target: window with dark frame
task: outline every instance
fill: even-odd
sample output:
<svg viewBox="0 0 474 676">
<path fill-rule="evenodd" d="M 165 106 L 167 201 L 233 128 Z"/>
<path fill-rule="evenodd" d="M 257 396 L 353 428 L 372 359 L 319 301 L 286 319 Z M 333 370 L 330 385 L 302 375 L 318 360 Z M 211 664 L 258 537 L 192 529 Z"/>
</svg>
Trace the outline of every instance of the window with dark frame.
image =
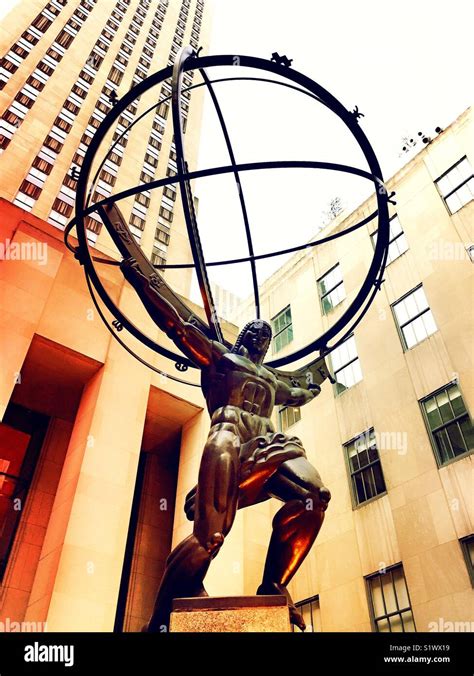
<svg viewBox="0 0 474 676">
<path fill-rule="evenodd" d="M 291 309 L 289 305 L 274 317 L 271 321 L 273 332 L 273 337 L 272 341 L 273 351 L 275 353 L 287 346 L 293 339 L 293 333 Z"/>
<path fill-rule="evenodd" d="M 406 236 L 397 215 L 396 214 L 390 218 L 389 225 L 389 246 L 387 258 L 387 266 L 407 251 L 409 247 Z M 371 237 L 374 248 L 376 244 L 378 229 L 371 234 Z"/>
<path fill-rule="evenodd" d="M 403 347 L 407 350 L 415 346 L 438 330 L 434 318 L 424 291 L 421 284 L 393 304 L 392 309 Z"/>
<path fill-rule="evenodd" d="M 470 416 L 458 386 L 456 383 L 451 383 L 420 401 L 425 421 L 438 464 L 441 466 L 452 460 L 470 453 L 474 447 L 474 431 Z"/>
<path fill-rule="evenodd" d="M 398 564 L 385 570 L 365 577 L 370 604 L 372 624 L 374 632 L 416 632 L 416 629 L 407 586 L 402 564 Z"/>
<path fill-rule="evenodd" d="M 173 212 L 166 208 L 167 207 L 160 206 L 159 211 L 159 215 L 163 218 L 169 222 L 173 222 Z"/>
<path fill-rule="evenodd" d="M 465 560 L 467 569 L 469 574 L 472 586 L 474 587 L 474 533 L 468 536 L 461 539 L 460 542 Z"/>
<path fill-rule="evenodd" d="M 25 179 L 22 183 L 19 189 L 19 192 L 24 194 L 33 199 L 33 200 L 37 200 L 41 194 L 42 188 L 36 185 Z"/>
<path fill-rule="evenodd" d="M 340 345 L 331 352 L 329 356 L 335 382 L 334 387 L 336 394 L 339 394 L 355 385 L 362 380 L 362 373 L 354 335 L 351 335 Z"/>
<path fill-rule="evenodd" d="M 135 199 L 138 203 L 147 208 L 149 207 L 150 203 L 150 197 L 146 195 L 143 193 L 139 193 L 136 197 Z"/>
<path fill-rule="evenodd" d="M 348 467 L 350 473 L 351 491 L 354 505 L 358 506 L 386 492 L 386 487 L 374 431 L 375 430 L 371 429 L 344 445 Z"/>
<path fill-rule="evenodd" d="M 52 207 L 52 211 L 54 211 L 68 218 L 69 218 L 73 210 L 73 206 L 65 202 L 59 198 L 56 198 L 54 202 Z"/>
<path fill-rule="evenodd" d="M 278 412 L 279 426 L 281 432 L 284 432 L 301 419 L 301 411 L 299 407 L 284 406 L 279 408 Z"/>
<path fill-rule="evenodd" d="M 460 210 L 461 208 L 474 199 L 474 176 L 472 166 L 465 155 L 434 181 L 438 190 L 450 213 L 453 214 Z"/>
<path fill-rule="evenodd" d="M 311 633 L 322 632 L 319 596 L 316 595 L 312 597 L 295 603 L 296 608 L 301 612 L 306 625 L 305 633 Z M 301 631 L 294 625 L 292 625 L 292 631 L 297 632 Z"/>
<path fill-rule="evenodd" d="M 157 226 L 155 233 L 155 239 L 162 243 L 166 245 L 168 245 L 170 240 L 170 234 L 166 232 L 158 227 Z"/>
<path fill-rule="evenodd" d="M 330 270 L 317 280 L 319 295 L 323 314 L 326 315 L 346 297 L 342 276 L 341 265 L 338 263 L 330 269 Z"/>
</svg>

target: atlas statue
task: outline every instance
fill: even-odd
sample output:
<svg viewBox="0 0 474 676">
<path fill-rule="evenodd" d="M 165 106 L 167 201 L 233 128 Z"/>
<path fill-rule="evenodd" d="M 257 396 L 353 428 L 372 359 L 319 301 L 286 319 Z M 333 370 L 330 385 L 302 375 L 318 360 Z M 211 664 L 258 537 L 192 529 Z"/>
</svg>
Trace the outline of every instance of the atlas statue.
<svg viewBox="0 0 474 676">
<path fill-rule="evenodd" d="M 194 521 L 193 532 L 176 547 L 168 557 L 151 618 L 144 631 L 161 632 L 168 626 L 173 598 L 207 596 L 203 582 L 211 562 L 218 553 L 232 526 L 237 510 L 274 497 L 285 503 L 273 518 L 273 528 L 261 583 L 257 590 L 258 595 L 285 595 L 288 601 L 291 622 L 304 629 L 304 619 L 292 601 L 287 587 L 309 552 L 321 527 L 331 497 L 318 472 L 307 459 L 302 443 L 298 438 L 275 431 L 271 418 L 274 406 L 300 407 L 311 401 L 321 390 L 320 384 L 328 376 L 323 358 L 297 371 L 284 372 L 262 364 L 272 339 L 272 327 L 261 319 L 248 322 L 232 347 L 207 337 L 198 326 L 182 317 L 166 282 L 152 266 L 148 269 L 134 258 L 127 258 L 120 263 L 124 276 L 137 292 L 150 316 L 183 353 L 201 368 L 201 386 L 211 420 L 211 426 L 201 460 L 197 486 L 186 496 L 185 511 L 188 519 Z M 122 220 L 117 206 L 108 209 L 110 221 Z"/>
<path fill-rule="evenodd" d="M 185 512 L 194 529 L 169 555 L 151 616 L 143 631 L 160 632 L 168 628 L 174 598 L 208 596 L 203 583 L 213 558 L 217 555 L 232 527 L 237 510 L 274 498 L 284 503 L 273 519 L 271 537 L 258 595 L 285 595 L 292 623 L 304 630 L 304 619 L 292 600 L 287 587 L 309 552 L 321 528 L 331 496 L 309 459 L 299 438 L 275 431 L 271 419 L 274 406 L 301 407 L 318 395 L 324 380 L 334 381 L 327 368 L 324 358 L 350 335 L 366 313 L 382 285 L 389 243 L 389 195 L 376 157 L 360 126 L 358 108 L 351 112 L 314 81 L 290 67 L 292 61 L 273 53 L 272 61 L 240 55 L 239 66 L 265 72 L 265 77 L 233 77 L 210 80 L 205 69 L 236 65 L 234 55 L 201 56 L 190 47 L 183 47 L 172 64 L 133 87 L 113 108 L 95 133 L 83 162 L 76 192 L 76 216 L 65 229 L 65 243 L 84 267 L 87 283 L 96 309 L 114 338 L 142 363 L 172 379 L 198 385 L 164 373 L 134 352 L 118 334 L 123 328 L 151 350 L 173 361 L 180 372 L 190 367 L 200 369 L 200 383 L 212 424 L 203 450 L 197 485 L 186 495 Z M 342 236 L 378 217 L 378 233 L 373 259 L 358 293 L 343 314 L 320 336 L 291 354 L 263 363 L 272 339 L 271 325 L 261 319 L 257 273 L 246 204 L 238 172 L 298 167 L 350 173 L 372 181 L 376 189 L 377 210 L 355 225 L 300 246 L 258 256 L 264 258 L 302 250 Z M 333 110 L 350 130 L 366 158 L 370 171 L 333 163 L 310 161 L 282 161 L 237 164 L 225 121 L 213 88 L 214 82 L 250 79 L 275 86 L 289 86 Z M 234 174 L 249 248 L 249 257 L 212 263 L 216 265 L 250 262 L 257 318 L 245 325 L 234 343 L 224 338 L 214 306 L 194 206 L 190 180 L 222 173 Z M 177 172 L 91 203 L 104 158 L 89 187 L 88 183 L 97 151 L 120 114 L 147 90 L 170 78 L 173 92 L 157 103 L 171 102 Z M 193 264 L 155 265 L 146 257 L 116 203 L 137 193 L 174 184 L 179 187 Z M 229 165 L 190 172 L 185 158 L 181 104 L 184 71 L 199 71 L 204 81 L 186 88 L 206 87 L 216 109 L 229 154 Z M 96 212 L 120 253 L 120 268 L 156 325 L 176 344 L 178 355 L 139 330 L 115 303 L 102 283 L 93 262 L 111 263 L 89 251 L 85 217 Z M 169 267 L 192 267 L 197 276 L 207 322 L 193 312 L 157 270 Z M 315 353 L 320 355 L 305 366 L 288 371 L 279 369 Z M 111 326 L 100 307 L 95 291 L 115 319 Z M 140 115 L 112 144 L 107 154 L 112 153 L 120 138 L 144 116 Z M 78 246 L 67 243 L 71 228 L 77 228 Z M 278 75 L 280 80 L 268 80 L 268 74 Z"/>
</svg>

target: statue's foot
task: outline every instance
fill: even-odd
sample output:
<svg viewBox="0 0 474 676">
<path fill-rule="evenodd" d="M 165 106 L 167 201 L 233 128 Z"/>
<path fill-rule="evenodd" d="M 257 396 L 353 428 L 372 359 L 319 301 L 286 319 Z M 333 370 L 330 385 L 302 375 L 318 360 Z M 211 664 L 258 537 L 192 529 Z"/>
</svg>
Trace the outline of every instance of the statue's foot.
<svg viewBox="0 0 474 676">
<path fill-rule="evenodd" d="M 286 587 L 275 582 L 270 583 L 262 583 L 257 590 L 257 595 L 284 595 L 287 599 L 291 625 L 296 625 L 301 631 L 305 631 L 306 625 L 301 613 L 295 605 Z"/>
<path fill-rule="evenodd" d="M 190 597 L 208 597 L 209 595 L 203 585 L 201 583 L 201 585 L 191 592 L 189 594 Z"/>
</svg>

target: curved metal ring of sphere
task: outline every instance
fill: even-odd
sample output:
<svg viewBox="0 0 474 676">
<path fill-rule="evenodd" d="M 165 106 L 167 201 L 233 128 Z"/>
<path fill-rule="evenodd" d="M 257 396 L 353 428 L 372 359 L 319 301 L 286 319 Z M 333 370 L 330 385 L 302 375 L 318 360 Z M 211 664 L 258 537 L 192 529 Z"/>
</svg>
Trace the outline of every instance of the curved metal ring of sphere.
<svg viewBox="0 0 474 676">
<path fill-rule="evenodd" d="M 237 58 L 240 66 L 266 71 L 290 80 L 329 108 L 343 121 L 358 143 L 369 166 L 369 172 L 343 165 L 315 162 L 267 162 L 236 165 L 229 140 L 228 146 L 232 164 L 228 167 L 222 167 L 192 172 L 187 171 L 182 143 L 177 143 L 178 168 L 182 167 L 177 176 L 137 186 L 88 207 L 87 188 L 92 164 L 103 140 L 112 125 L 126 108 L 140 95 L 173 75 L 173 67 L 169 66 L 154 74 L 133 88 L 115 105 L 98 128 L 86 153 L 79 177 L 76 194 L 76 214 L 66 232 L 66 237 L 73 225 L 77 227 L 78 247 L 76 255 L 84 267 L 87 278 L 118 323 L 149 348 L 181 365 L 195 367 L 192 363 L 183 356 L 163 347 L 141 332 L 117 307 L 107 293 L 96 271 L 88 245 L 84 221 L 85 216 L 123 198 L 159 186 L 179 183 L 181 188 L 193 178 L 233 172 L 238 181 L 238 172 L 253 169 L 293 167 L 310 167 L 333 169 L 365 177 L 374 182 L 377 207 L 371 218 L 378 214 L 378 234 L 373 258 L 367 275 L 354 300 L 333 326 L 309 344 L 285 357 L 265 362 L 270 366 L 280 366 L 289 364 L 318 350 L 322 354 L 327 354 L 343 341 L 353 330 L 365 314 L 381 284 L 387 256 L 389 241 L 388 195 L 384 185 L 380 167 L 369 141 L 359 126 L 356 112 L 350 112 L 336 99 L 318 84 L 303 74 L 279 64 L 255 57 L 230 55 L 198 57 L 188 53 L 179 65 L 179 86 L 183 72 L 190 70 L 199 70 L 205 79 L 204 83 L 210 91 L 215 105 L 219 111 L 217 100 L 212 89 L 212 81 L 205 76 L 205 68 L 223 66 L 235 66 Z M 254 260 L 281 254 L 277 251 L 266 255 L 254 256 L 249 238 L 248 221 L 244 215 L 250 255 L 245 259 L 251 262 L 254 271 Z M 355 323 L 330 347 L 329 341 L 340 334 L 353 318 Z M 181 123 L 175 112 L 179 109 L 179 98 L 174 103 L 174 123 Z M 222 117 L 221 126 L 227 141 L 228 135 Z M 317 241 L 309 244 L 316 246 L 321 242 Z M 258 317 L 258 290 L 256 304 Z M 253 274 L 254 292 L 256 279 Z M 149 365 L 154 371 L 163 372 Z M 274 84 L 285 84 L 273 80 Z M 226 260 L 217 264 L 227 264 Z M 301 249 L 308 245 L 293 248 Z M 353 225 L 348 231 L 355 229 Z"/>
</svg>

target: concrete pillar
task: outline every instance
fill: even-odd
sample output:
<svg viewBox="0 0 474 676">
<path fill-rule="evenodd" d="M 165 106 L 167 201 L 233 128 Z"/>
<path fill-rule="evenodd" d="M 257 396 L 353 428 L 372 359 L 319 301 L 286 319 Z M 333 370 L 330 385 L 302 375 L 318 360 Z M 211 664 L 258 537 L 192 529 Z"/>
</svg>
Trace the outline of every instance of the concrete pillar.
<svg viewBox="0 0 474 676">
<path fill-rule="evenodd" d="M 91 380 L 85 388 L 75 422 L 41 556 L 41 563 L 32 594 L 36 598 L 50 595 L 49 611 L 46 618 L 48 631 L 113 631 L 119 589 L 150 384 L 150 372 L 125 352 L 121 346 L 112 341 L 104 366 Z"/>
<path fill-rule="evenodd" d="M 21 380 L 21 368 L 41 317 L 63 256 L 59 243 L 42 233 L 41 238 L 35 237 L 33 228 L 27 223 L 19 220 L 26 213 L 19 208 L 13 207 L 4 200 L 0 200 L 0 242 L 1 246 L 0 277 L 0 305 L 2 309 L 0 316 L 0 364 L 2 375 L 0 382 L 0 420 L 2 420 L 14 387 Z M 28 219 L 33 223 L 41 221 L 28 214 Z"/>
</svg>

